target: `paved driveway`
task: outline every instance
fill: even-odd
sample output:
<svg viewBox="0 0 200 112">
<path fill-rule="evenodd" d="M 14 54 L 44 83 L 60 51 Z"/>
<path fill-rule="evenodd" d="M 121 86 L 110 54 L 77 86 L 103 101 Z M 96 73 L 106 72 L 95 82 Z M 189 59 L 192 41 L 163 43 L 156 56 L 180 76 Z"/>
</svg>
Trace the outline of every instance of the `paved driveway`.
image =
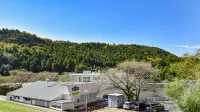
<svg viewBox="0 0 200 112">
<path fill-rule="evenodd" d="M 113 108 L 105 107 L 105 108 L 93 111 L 94 112 L 135 112 L 137 111 L 129 110 L 121 109 L 117 108 Z"/>
</svg>

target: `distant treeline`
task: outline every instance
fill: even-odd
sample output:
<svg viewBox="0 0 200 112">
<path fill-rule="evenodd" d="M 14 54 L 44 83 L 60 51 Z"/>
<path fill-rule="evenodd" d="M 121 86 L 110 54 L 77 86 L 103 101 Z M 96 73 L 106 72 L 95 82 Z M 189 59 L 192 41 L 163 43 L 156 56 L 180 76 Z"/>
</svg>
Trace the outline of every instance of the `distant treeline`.
<svg viewBox="0 0 200 112">
<path fill-rule="evenodd" d="M 25 69 L 29 71 L 35 72 L 48 71 L 53 71 L 61 73 L 64 72 L 80 72 L 84 70 L 100 70 L 109 68 L 114 67 L 120 62 L 127 60 L 133 60 L 131 59 L 140 60 L 144 60 L 152 62 L 152 66 L 162 69 L 174 62 L 180 61 L 178 57 L 164 50 L 159 48 L 133 44 L 129 45 L 117 44 L 110 44 L 94 42 L 84 43 L 76 43 L 68 41 L 53 41 L 49 39 L 46 39 L 38 37 L 34 34 L 31 34 L 26 32 L 22 32 L 18 30 L 14 30 L 2 29 L 0 32 L 0 74 L 4 75 L 8 75 L 9 73 L 8 71 L 12 69 Z"/>
</svg>

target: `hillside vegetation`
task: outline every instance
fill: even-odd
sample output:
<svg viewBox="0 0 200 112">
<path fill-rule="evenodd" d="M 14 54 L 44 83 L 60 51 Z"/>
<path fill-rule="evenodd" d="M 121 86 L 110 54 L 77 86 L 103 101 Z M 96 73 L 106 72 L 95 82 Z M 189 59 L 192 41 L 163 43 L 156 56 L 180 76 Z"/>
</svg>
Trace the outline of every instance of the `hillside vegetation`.
<svg viewBox="0 0 200 112">
<path fill-rule="evenodd" d="M 117 44 L 110 44 L 94 42 L 84 43 L 76 43 L 68 41 L 53 41 L 49 39 L 40 38 L 34 34 L 26 33 L 28 32 L 23 32 L 16 30 L 2 29 L 0 32 L 0 74 L 4 75 L 8 75 L 8 71 L 12 69 L 25 69 L 29 71 L 35 72 L 48 71 L 53 71 L 61 73 L 64 72 L 80 72 L 83 70 L 100 70 L 109 68 L 114 67 L 120 62 L 126 60 L 130 60 L 134 59 L 139 60 L 144 60 L 152 62 L 152 66 L 162 69 L 174 62 L 180 61 L 178 57 L 164 50 L 159 48 L 133 44 L 129 45 Z"/>
</svg>

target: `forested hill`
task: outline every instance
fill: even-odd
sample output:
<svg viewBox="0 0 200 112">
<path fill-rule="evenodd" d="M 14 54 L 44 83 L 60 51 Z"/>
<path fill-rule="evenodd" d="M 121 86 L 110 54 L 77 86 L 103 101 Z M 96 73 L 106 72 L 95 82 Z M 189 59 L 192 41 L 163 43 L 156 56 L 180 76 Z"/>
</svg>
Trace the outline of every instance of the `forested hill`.
<svg viewBox="0 0 200 112">
<path fill-rule="evenodd" d="M 44 71 L 69 72 L 73 71 L 80 72 L 83 70 L 91 70 L 104 69 L 116 66 L 116 64 L 125 60 L 131 60 L 131 59 L 151 61 L 153 65 L 159 68 L 163 68 L 173 62 L 174 62 L 180 59 L 178 57 L 166 51 L 159 48 L 132 44 L 133 45 L 126 45 L 120 44 L 120 45 L 101 43 L 96 43 L 92 42 L 88 43 L 74 43 L 67 41 L 53 41 L 49 39 L 46 39 L 38 37 L 34 34 L 31 34 L 26 32 L 22 32 L 18 30 L 14 30 L 2 29 L 0 31 L 0 74 L 7 74 L 7 72 L 2 72 L 1 73 L 2 69 L 25 69 L 29 71 L 36 72 Z"/>
</svg>

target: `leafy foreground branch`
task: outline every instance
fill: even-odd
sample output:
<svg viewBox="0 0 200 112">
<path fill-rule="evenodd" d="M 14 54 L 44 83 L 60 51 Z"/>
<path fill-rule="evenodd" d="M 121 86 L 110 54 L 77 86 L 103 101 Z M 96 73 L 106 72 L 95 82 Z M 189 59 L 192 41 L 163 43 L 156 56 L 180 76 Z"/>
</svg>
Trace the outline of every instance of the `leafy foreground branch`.
<svg viewBox="0 0 200 112">
<path fill-rule="evenodd" d="M 197 83 L 197 81 L 189 81 L 181 80 L 177 80 L 169 84 L 167 88 L 165 90 L 166 93 L 177 106 L 181 111 L 186 112 L 200 112 L 200 84 Z"/>
</svg>

